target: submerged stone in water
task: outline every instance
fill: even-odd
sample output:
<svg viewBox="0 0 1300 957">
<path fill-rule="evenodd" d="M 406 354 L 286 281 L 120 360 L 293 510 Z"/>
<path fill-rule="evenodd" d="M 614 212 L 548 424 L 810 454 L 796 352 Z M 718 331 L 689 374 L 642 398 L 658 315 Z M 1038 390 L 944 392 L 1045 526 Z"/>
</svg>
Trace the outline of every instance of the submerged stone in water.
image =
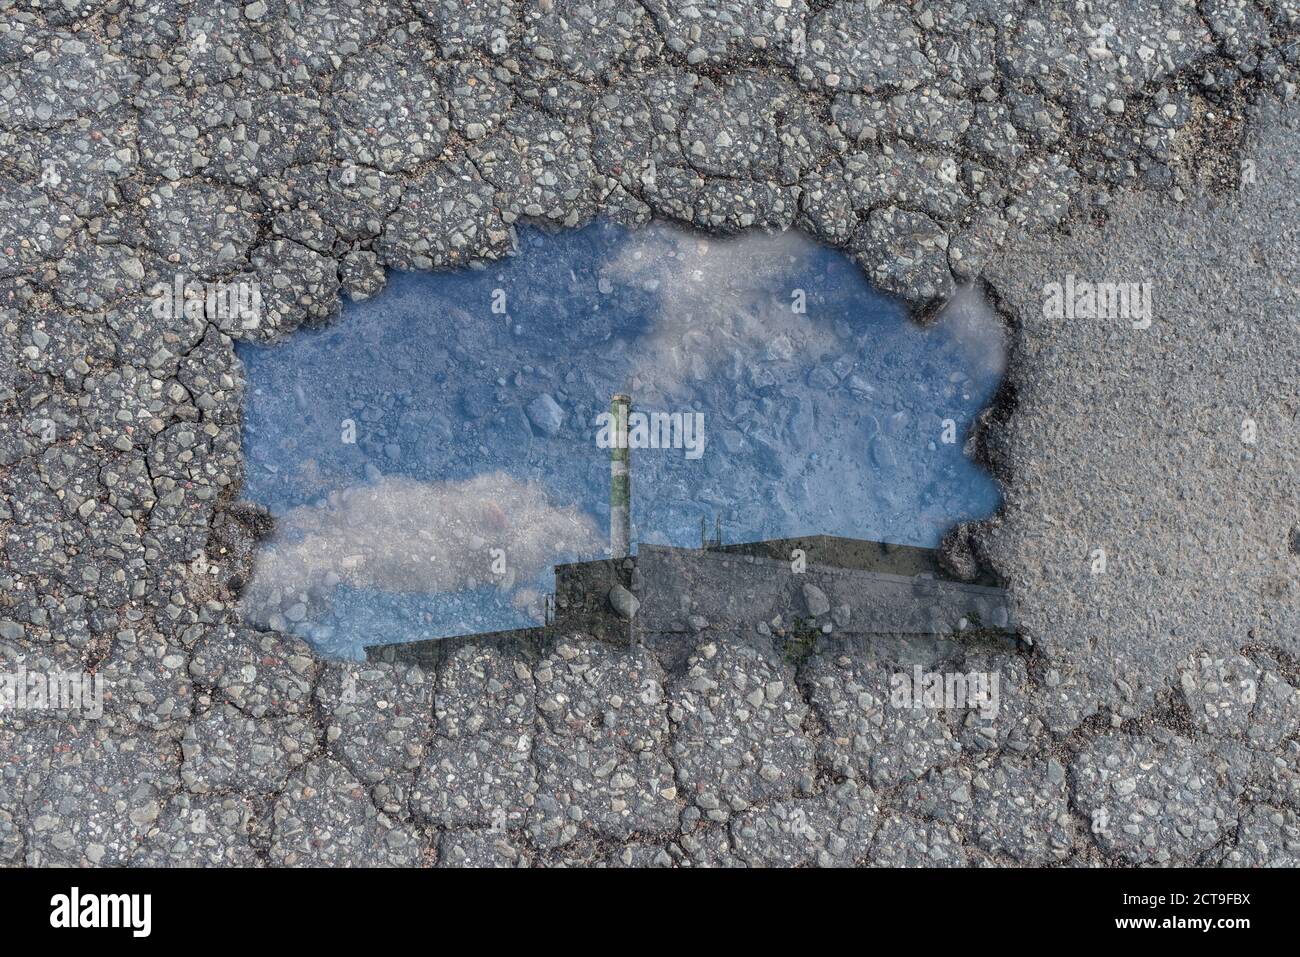
<svg viewBox="0 0 1300 957">
<path fill-rule="evenodd" d="M 530 402 L 526 409 L 529 419 L 537 429 L 547 436 L 554 436 L 560 432 L 564 418 L 564 412 L 549 393 L 544 393 Z"/>
<path fill-rule="evenodd" d="M 805 583 L 802 589 L 803 595 L 808 612 L 813 617 L 818 617 L 827 614 L 830 610 L 829 600 L 825 593 L 818 587 L 810 583 Z"/>
<path fill-rule="evenodd" d="M 610 591 L 608 597 L 610 604 L 619 615 L 627 620 L 633 619 L 639 609 L 640 601 L 627 589 L 621 585 L 615 585 Z"/>
</svg>

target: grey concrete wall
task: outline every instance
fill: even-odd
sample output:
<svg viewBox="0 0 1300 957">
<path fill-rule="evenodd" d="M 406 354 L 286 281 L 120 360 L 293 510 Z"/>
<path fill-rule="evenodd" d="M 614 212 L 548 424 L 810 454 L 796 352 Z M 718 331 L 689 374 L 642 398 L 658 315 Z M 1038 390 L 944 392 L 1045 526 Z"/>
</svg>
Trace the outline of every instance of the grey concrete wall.
<svg viewBox="0 0 1300 957">
<path fill-rule="evenodd" d="M 692 630 L 691 618 L 701 618 L 714 627 L 741 627 L 759 620 L 811 618 L 840 632 L 871 634 L 897 633 L 942 634 L 956 630 L 961 619 L 1007 630 L 1014 626 L 1006 594 L 1002 590 L 930 578 L 918 578 L 813 565 L 796 574 L 790 562 L 719 552 L 641 545 L 637 557 L 638 586 L 635 590 L 642 603 L 638 618 L 638 627 L 651 632 L 680 632 Z M 822 610 L 817 592 L 826 599 Z"/>
</svg>

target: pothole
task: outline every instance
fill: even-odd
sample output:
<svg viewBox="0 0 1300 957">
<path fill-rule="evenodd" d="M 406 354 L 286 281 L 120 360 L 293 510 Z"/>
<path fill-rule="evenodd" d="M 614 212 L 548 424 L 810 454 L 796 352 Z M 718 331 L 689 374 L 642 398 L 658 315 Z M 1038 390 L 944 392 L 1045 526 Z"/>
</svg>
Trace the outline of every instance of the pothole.
<svg viewBox="0 0 1300 957">
<path fill-rule="evenodd" d="M 243 434 L 247 464 L 246 497 L 269 508 L 277 522 L 241 600 L 245 617 L 260 625 L 297 633 L 331 656 L 361 658 L 364 646 L 524 627 L 545 621 L 554 565 L 610 555 L 610 457 L 607 412 L 616 393 L 630 396 L 631 543 L 685 547 L 772 541 L 819 534 L 932 549 L 954 523 L 990 515 L 1000 502 L 997 485 L 962 453 L 967 430 L 997 389 L 1005 361 L 1005 328 L 973 288 L 962 292 L 933 324 L 910 322 L 903 306 L 873 290 L 850 259 L 793 231 L 718 239 L 658 224 L 634 231 L 600 221 L 576 231 L 521 230 L 516 256 L 457 272 L 393 274 L 382 296 L 345 307 L 343 319 L 325 329 L 299 331 L 282 345 L 239 345 L 249 384 Z"/>
</svg>

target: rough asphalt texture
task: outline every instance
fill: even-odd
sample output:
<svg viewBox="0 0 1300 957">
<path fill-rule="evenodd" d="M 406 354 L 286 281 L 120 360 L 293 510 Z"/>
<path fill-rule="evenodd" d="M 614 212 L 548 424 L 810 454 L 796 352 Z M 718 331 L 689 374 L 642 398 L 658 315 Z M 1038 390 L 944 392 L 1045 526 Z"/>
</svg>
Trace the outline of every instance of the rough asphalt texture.
<svg viewBox="0 0 1300 957">
<path fill-rule="evenodd" d="M 1298 110 L 1293 101 L 1300 7 L 1243 0 L 1125 3 L 603 0 L 187 3 L 180 0 L 0 2 L 0 670 L 93 669 L 108 682 L 103 720 L 30 711 L 0 715 L 0 862 L 8 864 L 953 864 L 1296 864 L 1300 855 L 1300 497 Z M 954 568 L 982 559 L 1006 582 L 1035 646 L 1025 655 L 954 642 L 830 643 L 792 661 L 766 634 L 704 633 L 684 664 L 571 636 L 546 647 L 466 644 L 431 670 L 320 663 L 300 641 L 240 625 L 233 610 L 261 519 L 239 504 L 242 377 L 231 336 L 273 341 L 383 287 L 383 267 L 442 268 L 505 254 L 520 219 L 573 227 L 601 213 L 639 224 L 657 215 L 715 231 L 794 226 L 851 251 L 874 281 L 929 313 L 961 282 L 981 276 L 1001 304 L 1016 341 L 1007 389 L 971 442 L 1005 488 L 1003 513 L 952 538 Z M 991 729 L 962 713 L 891 709 L 887 669 L 912 665 L 1000 672 L 1003 714 Z M 1156 322 L 1142 331 L 1121 320 L 1043 318 L 1043 287 L 1065 277 L 1154 283 Z M 263 321 L 155 319 L 147 289 L 182 272 L 195 279 L 260 282 Z M 1092 575 L 1095 549 L 1107 550 L 1107 572 Z"/>
</svg>

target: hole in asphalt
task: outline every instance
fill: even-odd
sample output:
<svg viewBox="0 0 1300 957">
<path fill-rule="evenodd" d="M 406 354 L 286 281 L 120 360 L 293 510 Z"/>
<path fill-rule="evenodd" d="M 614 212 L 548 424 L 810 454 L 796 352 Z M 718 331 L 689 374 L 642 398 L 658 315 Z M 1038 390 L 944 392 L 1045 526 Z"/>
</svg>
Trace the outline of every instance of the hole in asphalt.
<svg viewBox="0 0 1300 957">
<path fill-rule="evenodd" d="M 966 432 L 997 389 L 1005 361 L 1005 328 L 974 289 L 964 290 L 934 324 L 911 323 L 903 306 L 873 290 L 850 258 L 793 232 L 716 239 L 658 224 L 634 231 L 600 221 L 574 232 L 520 231 L 517 255 L 479 268 L 437 273 L 394 273 L 380 297 L 346 305 L 342 320 L 324 329 L 302 330 L 277 346 L 239 345 L 249 382 L 243 432 L 247 466 L 244 496 L 271 509 L 276 533 L 262 544 L 241 608 L 254 623 L 301 634 L 326 655 L 358 659 L 364 646 L 528 626 L 542 621 L 554 564 L 609 557 L 610 451 L 601 445 L 603 419 L 615 392 L 631 396 L 631 542 L 694 546 L 718 528 L 728 544 L 821 533 L 934 548 L 951 524 L 992 514 L 1001 500 L 994 481 L 962 453 Z M 660 414 L 638 435 L 636 414 Z M 669 447 L 638 448 L 650 437 Z"/>
</svg>

